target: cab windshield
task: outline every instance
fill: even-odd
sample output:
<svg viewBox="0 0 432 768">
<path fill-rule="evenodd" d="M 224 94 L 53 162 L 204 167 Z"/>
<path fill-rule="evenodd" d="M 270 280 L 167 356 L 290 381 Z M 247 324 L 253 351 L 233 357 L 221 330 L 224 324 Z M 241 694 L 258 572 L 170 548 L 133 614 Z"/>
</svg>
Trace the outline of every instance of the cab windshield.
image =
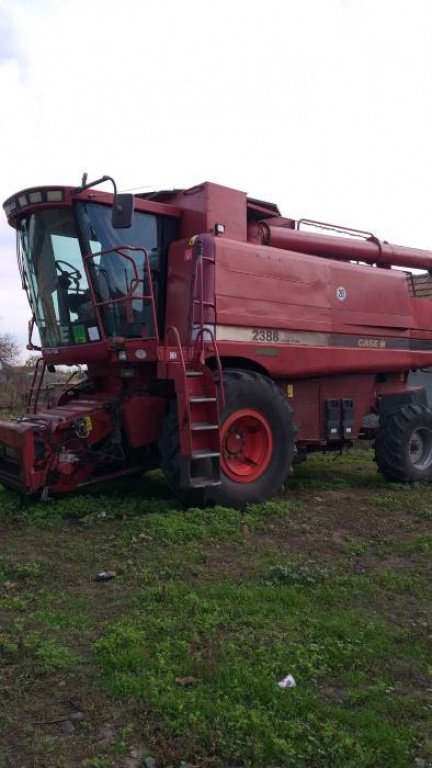
<svg viewBox="0 0 432 768">
<path fill-rule="evenodd" d="M 113 229 L 111 225 L 111 207 L 98 204 L 78 203 L 74 208 L 51 208 L 33 213 L 21 220 L 19 227 L 19 245 L 24 281 L 35 317 L 43 347 L 58 347 L 95 342 L 106 336 L 149 338 L 156 337 L 156 331 L 152 305 L 149 298 L 150 290 L 144 250 L 148 253 L 152 285 L 159 319 L 163 317 L 163 299 L 166 274 L 165 263 L 168 242 L 175 236 L 174 222 L 168 218 L 135 211 L 133 226 L 128 229 Z M 87 265 L 97 306 L 95 310 L 84 264 L 83 253 L 88 256 Z"/>
</svg>

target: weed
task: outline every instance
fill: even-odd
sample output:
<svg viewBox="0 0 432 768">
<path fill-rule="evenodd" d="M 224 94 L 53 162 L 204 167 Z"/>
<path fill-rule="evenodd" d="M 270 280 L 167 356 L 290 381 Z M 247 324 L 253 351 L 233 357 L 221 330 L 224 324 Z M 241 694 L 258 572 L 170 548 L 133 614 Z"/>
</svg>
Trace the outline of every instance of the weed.
<svg viewBox="0 0 432 768">
<path fill-rule="evenodd" d="M 25 641 L 25 648 L 32 656 L 39 670 L 43 674 L 59 670 L 63 670 L 72 666 L 77 663 L 77 656 L 65 646 L 52 637 L 42 638 L 38 632 L 32 632 Z"/>
<path fill-rule="evenodd" d="M 3 594 L 2 608 L 3 608 L 9 611 L 20 612 L 25 612 L 28 607 L 28 601 L 24 598 L 20 596 L 16 596 L 10 593 L 7 592 Z"/>
<path fill-rule="evenodd" d="M 424 555 L 430 556 L 432 553 L 432 533 L 427 533 L 416 537 L 411 541 L 404 546 L 403 549 L 406 553 L 410 554 L 414 554 L 418 553 Z"/>
<path fill-rule="evenodd" d="M 287 584 L 292 584 L 298 586 L 310 586 L 315 585 L 327 578 L 329 574 L 328 570 L 320 566 L 313 561 L 307 561 L 302 563 L 293 563 L 285 565 L 273 565 L 263 583 L 270 586 L 279 586 Z"/>
<path fill-rule="evenodd" d="M 432 757 L 428 692 L 432 658 L 430 643 L 432 589 L 429 576 L 431 490 L 425 487 L 388 486 L 373 464 L 370 452 L 364 450 L 334 461 L 330 456 L 317 456 L 297 468 L 285 495 L 240 512 L 226 508 L 182 510 L 172 499 L 157 472 L 142 485 L 129 483 L 107 495 L 106 488 L 68 496 L 50 505 L 35 504 L 20 509 L 12 493 L 0 492 L 0 516 L 6 527 L 0 562 L 0 668 L 0 743 L 19 745 L 12 763 L 60 766 L 80 764 L 83 768 L 114 768 L 125 763 L 134 738 L 154 746 L 158 765 L 179 765 L 181 759 L 208 768 L 236 765 L 246 768 L 383 768 L 412 766 L 415 756 Z M 75 739 L 60 738 L 56 724 L 41 729 L 27 722 L 53 720 L 70 712 L 71 702 L 86 714 Z M 93 575 L 104 568 L 117 571 L 116 579 L 97 585 Z M 284 691 L 276 684 L 290 672 L 298 686 Z M 109 736 L 97 736 L 101 720 Z"/>
<path fill-rule="evenodd" d="M 9 581 L 17 581 L 32 580 L 38 577 L 41 572 L 41 567 L 38 563 L 32 562 L 27 562 L 23 563 L 10 561 L 3 557 L 0 557 L 0 582 Z"/>
<path fill-rule="evenodd" d="M 5 634 L 1 633 L 0 636 L 0 660 L 10 660 L 15 658 L 18 654 L 18 644 Z"/>
</svg>

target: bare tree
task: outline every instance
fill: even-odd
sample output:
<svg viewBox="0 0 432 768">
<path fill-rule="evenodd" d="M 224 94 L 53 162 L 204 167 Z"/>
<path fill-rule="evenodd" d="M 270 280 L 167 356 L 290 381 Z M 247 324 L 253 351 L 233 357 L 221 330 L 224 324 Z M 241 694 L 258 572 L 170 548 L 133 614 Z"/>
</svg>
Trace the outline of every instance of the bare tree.
<svg viewBox="0 0 432 768">
<path fill-rule="evenodd" d="M 30 354 L 24 362 L 24 366 L 30 370 L 34 369 L 37 363 L 40 358 L 40 354 Z"/>
<path fill-rule="evenodd" d="M 3 369 L 7 368 L 14 364 L 19 354 L 19 347 L 16 341 L 12 335 L 7 333 L 5 334 L 0 334 L 0 367 Z"/>
</svg>

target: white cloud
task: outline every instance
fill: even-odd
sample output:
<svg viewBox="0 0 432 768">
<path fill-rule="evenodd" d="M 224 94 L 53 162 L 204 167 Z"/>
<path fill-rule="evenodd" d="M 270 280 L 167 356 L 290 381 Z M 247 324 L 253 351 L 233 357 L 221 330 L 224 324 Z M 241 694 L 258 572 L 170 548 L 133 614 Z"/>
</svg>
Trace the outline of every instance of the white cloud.
<svg viewBox="0 0 432 768">
<path fill-rule="evenodd" d="M 432 17 L 429 0 L 303 0 L 228 2 L 124 0 L 0 0 L 0 93 L 3 115 L 0 127 L 1 189 L 2 200 L 18 189 L 40 183 L 77 183 L 85 169 L 92 178 L 107 172 L 115 176 L 121 188 L 182 186 L 208 179 L 247 190 L 253 195 L 276 201 L 287 215 L 316 217 L 376 231 L 381 236 L 399 243 L 423 247 L 432 246 L 429 228 L 429 183 L 432 167 L 431 131 Z M 14 239 L 3 221 L 0 227 L 0 323 L 16 333 L 23 327 L 22 308 L 14 279 Z"/>
</svg>

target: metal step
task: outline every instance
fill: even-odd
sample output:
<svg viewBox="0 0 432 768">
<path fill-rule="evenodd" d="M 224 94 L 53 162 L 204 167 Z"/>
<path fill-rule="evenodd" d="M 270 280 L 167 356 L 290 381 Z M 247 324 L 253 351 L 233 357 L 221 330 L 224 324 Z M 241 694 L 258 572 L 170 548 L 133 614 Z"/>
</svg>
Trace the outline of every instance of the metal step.
<svg viewBox="0 0 432 768">
<path fill-rule="evenodd" d="M 214 480 L 210 481 L 205 477 L 194 477 L 196 478 L 191 478 L 190 483 L 191 488 L 209 487 L 220 486 L 222 481 L 216 481 Z"/>
<path fill-rule="evenodd" d="M 194 431 L 216 430 L 220 429 L 219 428 L 219 424 L 213 424 L 202 422 L 191 423 L 191 430 Z"/>
<path fill-rule="evenodd" d="M 186 372 L 186 376 L 188 377 L 203 376 L 204 374 L 204 372 L 202 371 L 188 370 Z"/>
<path fill-rule="evenodd" d="M 220 452 L 206 449 L 201 449 L 203 450 L 197 450 L 192 452 L 191 457 L 192 455 L 192 460 L 197 460 L 209 458 L 215 458 L 220 456 Z"/>
<path fill-rule="evenodd" d="M 217 402 L 217 398 L 215 397 L 199 396 L 192 396 L 188 399 L 191 403 L 195 403 L 214 402 Z"/>
</svg>

